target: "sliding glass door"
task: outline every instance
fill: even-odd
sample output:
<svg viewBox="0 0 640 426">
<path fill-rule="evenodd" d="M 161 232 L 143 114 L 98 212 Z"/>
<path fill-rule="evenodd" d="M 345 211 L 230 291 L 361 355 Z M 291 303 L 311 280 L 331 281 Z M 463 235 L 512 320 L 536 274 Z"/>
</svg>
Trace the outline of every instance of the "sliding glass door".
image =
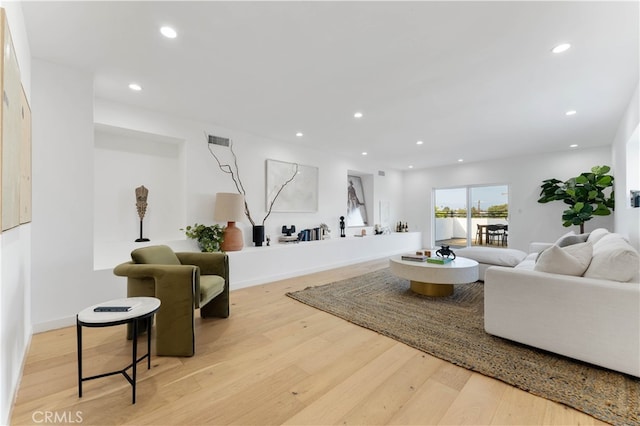
<svg viewBox="0 0 640 426">
<path fill-rule="evenodd" d="M 466 247 L 468 244 L 467 203 L 467 188 L 462 187 L 460 188 L 436 189 L 434 195 L 434 204 L 435 208 L 434 217 L 436 246 L 447 245 L 458 247 Z"/>
<path fill-rule="evenodd" d="M 508 247 L 508 185 L 493 185 L 491 186 L 468 186 L 453 188 L 434 189 L 434 212 L 433 217 L 435 246 L 448 245 L 454 247 L 479 246 Z"/>
</svg>

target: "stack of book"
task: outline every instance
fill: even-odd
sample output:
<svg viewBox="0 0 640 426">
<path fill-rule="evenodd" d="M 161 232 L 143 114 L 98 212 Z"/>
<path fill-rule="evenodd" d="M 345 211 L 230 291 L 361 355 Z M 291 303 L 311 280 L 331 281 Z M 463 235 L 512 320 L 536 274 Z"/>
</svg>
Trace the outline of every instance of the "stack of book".
<svg viewBox="0 0 640 426">
<path fill-rule="evenodd" d="M 410 254 L 406 254 L 401 256 L 402 261 L 403 260 L 414 261 L 423 262 L 428 260 L 429 259 L 428 257 L 424 255 Z"/>
<path fill-rule="evenodd" d="M 300 241 L 311 241 L 322 240 L 323 238 L 323 234 L 321 228 L 317 227 L 319 228 L 306 229 L 302 230 L 298 235 L 299 242 Z"/>
<path fill-rule="evenodd" d="M 454 259 L 450 258 L 446 258 L 436 257 L 434 258 L 432 257 L 427 259 L 427 262 L 437 264 L 446 264 L 452 261 Z"/>
<path fill-rule="evenodd" d="M 298 241 L 298 236 L 289 236 L 283 235 L 279 237 L 279 242 L 284 243 L 297 243 Z"/>
</svg>

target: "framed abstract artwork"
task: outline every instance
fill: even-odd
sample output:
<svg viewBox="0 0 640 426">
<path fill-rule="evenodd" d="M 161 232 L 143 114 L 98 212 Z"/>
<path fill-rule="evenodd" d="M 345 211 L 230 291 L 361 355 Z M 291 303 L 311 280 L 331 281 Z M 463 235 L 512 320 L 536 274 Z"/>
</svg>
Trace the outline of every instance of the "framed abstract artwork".
<svg viewBox="0 0 640 426">
<path fill-rule="evenodd" d="M 268 212 L 271 204 L 275 198 L 271 211 L 276 212 L 316 212 L 318 209 L 318 178 L 319 172 L 317 167 L 275 160 L 266 159 L 266 209 Z M 283 186 L 295 173 L 295 177 L 283 187 Z"/>
<path fill-rule="evenodd" d="M 31 220 L 31 121 L 30 112 L 21 82 L 20 72 L 6 16 L 4 9 L 0 9 L 1 24 L 2 60 L 2 75 L 0 80 L 2 97 L 1 106 L 1 159 L 1 198 L 0 202 L 2 231 L 8 230 Z"/>
</svg>

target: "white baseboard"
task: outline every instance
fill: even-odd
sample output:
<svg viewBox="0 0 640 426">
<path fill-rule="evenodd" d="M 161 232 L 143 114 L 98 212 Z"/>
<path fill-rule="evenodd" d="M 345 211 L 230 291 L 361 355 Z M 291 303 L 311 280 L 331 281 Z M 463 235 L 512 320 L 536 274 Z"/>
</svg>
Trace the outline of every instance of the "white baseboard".
<svg viewBox="0 0 640 426">
<path fill-rule="evenodd" d="M 48 321 L 33 325 L 33 333 L 39 333 L 43 332 L 67 327 L 72 326 L 76 324 L 76 318 L 74 314 L 73 316 L 61 318 L 59 319 Z"/>
</svg>

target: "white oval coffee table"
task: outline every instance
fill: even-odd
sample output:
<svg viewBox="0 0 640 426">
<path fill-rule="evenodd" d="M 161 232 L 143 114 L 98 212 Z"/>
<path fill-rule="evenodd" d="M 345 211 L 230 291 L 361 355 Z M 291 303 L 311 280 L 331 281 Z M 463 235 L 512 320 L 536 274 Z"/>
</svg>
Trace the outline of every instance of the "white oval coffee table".
<svg viewBox="0 0 640 426">
<path fill-rule="evenodd" d="M 453 295 L 454 288 L 454 284 L 466 284 L 475 282 L 479 279 L 478 268 L 478 264 L 475 260 L 459 257 L 449 263 L 443 264 L 416 261 L 402 260 L 400 255 L 390 259 L 390 270 L 396 276 L 410 280 L 410 286 L 411 290 L 422 295 L 439 297 Z"/>
</svg>

